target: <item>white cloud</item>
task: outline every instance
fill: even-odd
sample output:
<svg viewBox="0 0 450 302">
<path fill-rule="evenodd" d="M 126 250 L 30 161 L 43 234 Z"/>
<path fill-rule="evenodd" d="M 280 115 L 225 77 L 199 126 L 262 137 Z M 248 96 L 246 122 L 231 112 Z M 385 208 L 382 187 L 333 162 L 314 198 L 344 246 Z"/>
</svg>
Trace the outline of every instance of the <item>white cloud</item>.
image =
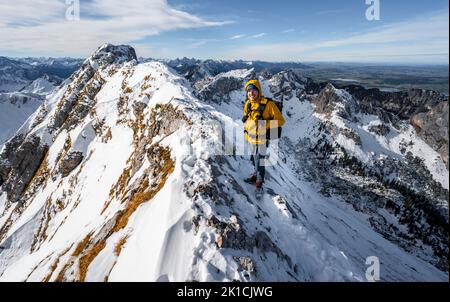
<svg viewBox="0 0 450 302">
<path fill-rule="evenodd" d="M 236 35 L 229 38 L 230 40 L 234 40 L 239 39 L 246 37 L 246 35 L 244 34 L 239 34 L 241 35 Z"/>
<path fill-rule="evenodd" d="M 426 41 L 432 39 L 449 39 L 449 32 L 448 28 L 449 20 L 449 16 L 448 12 L 445 12 L 408 21 L 400 22 L 384 26 L 372 31 L 357 34 L 347 38 L 328 41 L 322 44 L 323 47 L 331 47 L 356 44 L 394 43 L 395 42 L 422 41 Z"/>
<path fill-rule="evenodd" d="M 257 34 L 250 36 L 252 38 L 258 38 L 262 37 L 266 35 L 266 33 L 261 33 Z"/>
<path fill-rule="evenodd" d="M 298 42 L 271 44 L 264 44 L 245 46 L 234 50 L 225 57 L 229 58 L 256 59 L 275 61 L 296 60 L 345 60 L 350 61 L 357 58 L 376 61 L 385 60 L 390 56 L 399 60 L 401 56 L 418 60 L 422 56 L 425 61 L 433 57 L 443 60 L 443 54 L 447 54 L 447 63 L 449 48 L 448 44 L 449 38 L 449 13 L 440 11 L 407 21 L 393 23 L 363 32 L 355 33 L 346 37 L 328 40 L 313 40 Z"/>
<path fill-rule="evenodd" d="M 246 37 L 253 38 L 258 38 L 262 37 L 266 35 L 266 33 L 260 33 L 252 35 L 243 34 L 235 35 L 229 38 L 229 40 L 234 40 L 241 39 Z"/>
<path fill-rule="evenodd" d="M 317 12 L 316 15 L 321 15 L 334 14 L 338 14 L 344 12 L 344 10 L 342 9 L 337 9 L 333 10 L 325 10 Z"/>
<path fill-rule="evenodd" d="M 53 19 L 64 18 L 66 9 L 65 1 L 50 1 L 46 0 L 24 1 L 18 0 L 16 1 L 2 1 L 0 4 L 0 25 L 20 23 L 21 25 L 25 22 L 30 24 L 37 23 L 41 23 Z"/>
<path fill-rule="evenodd" d="M 292 28 L 291 29 L 287 29 L 281 32 L 282 33 L 284 34 L 293 32 L 296 30 Z"/>
<path fill-rule="evenodd" d="M 171 7 L 166 0 L 138 0 L 126 2 L 122 0 L 93 0 L 89 2 L 81 2 L 81 17 L 79 21 L 72 21 L 66 20 L 65 16 L 68 6 L 61 0 L 16 0 L 0 2 L 0 52 L 18 52 L 32 55 L 47 54 L 58 55 L 85 56 L 90 54 L 100 45 L 106 42 L 115 43 L 130 43 L 141 40 L 149 36 L 172 30 L 203 27 L 220 26 L 231 22 L 212 22 Z M 82 12 L 88 12 L 90 16 L 96 15 L 102 17 L 98 18 L 89 17 Z M 146 50 L 152 50 L 149 46 Z M 152 55 L 148 53 L 144 55 Z"/>
<path fill-rule="evenodd" d="M 189 42 L 188 47 L 191 48 L 198 48 L 212 42 L 217 42 L 221 41 L 217 39 L 201 38 L 184 38 L 183 41 Z"/>
</svg>

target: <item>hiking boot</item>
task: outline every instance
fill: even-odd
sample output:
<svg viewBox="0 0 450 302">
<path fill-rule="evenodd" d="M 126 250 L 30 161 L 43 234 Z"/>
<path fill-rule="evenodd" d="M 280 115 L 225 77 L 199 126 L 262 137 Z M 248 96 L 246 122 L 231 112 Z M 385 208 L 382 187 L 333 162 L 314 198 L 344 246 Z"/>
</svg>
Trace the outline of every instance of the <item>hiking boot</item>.
<svg viewBox="0 0 450 302">
<path fill-rule="evenodd" d="M 256 181 L 256 185 L 255 194 L 256 199 L 259 200 L 261 199 L 264 193 L 263 187 L 261 186 L 263 186 L 263 182 L 261 181 Z"/>
<path fill-rule="evenodd" d="M 261 189 L 263 185 L 263 182 L 258 180 L 257 182 L 256 180 L 256 187 L 257 189 Z"/>
<path fill-rule="evenodd" d="M 256 173 L 252 173 L 254 174 L 250 175 L 251 176 L 247 178 L 246 177 L 245 182 L 250 183 L 255 183 L 257 179 Z"/>
</svg>

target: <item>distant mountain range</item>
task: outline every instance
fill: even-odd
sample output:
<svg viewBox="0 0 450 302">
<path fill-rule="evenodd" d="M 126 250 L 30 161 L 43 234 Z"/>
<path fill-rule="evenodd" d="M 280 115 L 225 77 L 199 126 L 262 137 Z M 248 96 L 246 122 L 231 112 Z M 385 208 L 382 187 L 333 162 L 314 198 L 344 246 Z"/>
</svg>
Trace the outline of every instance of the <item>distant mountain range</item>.
<svg viewBox="0 0 450 302">
<path fill-rule="evenodd" d="M 10 92 L 19 91 L 27 86 L 37 79 L 44 76 L 59 84 L 63 80 L 70 76 L 81 64 L 83 60 L 70 58 L 20 58 L 16 59 L 14 58 L 0 57 L 0 92 Z"/>
</svg>

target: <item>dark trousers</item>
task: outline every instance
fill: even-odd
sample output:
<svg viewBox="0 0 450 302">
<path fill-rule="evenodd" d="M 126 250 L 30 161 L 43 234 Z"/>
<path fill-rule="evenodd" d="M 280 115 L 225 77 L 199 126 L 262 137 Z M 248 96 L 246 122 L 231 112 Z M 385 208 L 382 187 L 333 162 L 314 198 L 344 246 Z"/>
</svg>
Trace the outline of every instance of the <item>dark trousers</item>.
<svg viewBox="0 0 450 302">
<path fill-rule="evenodd" d="M 250 145 L 250 152 L 251 156 L 250 159 L 252 162 L 254 166 L 257 181 L 259 181 L 264 182 L 265 176 L 265 160 L 269 143 L 269 141 L 268 140 L 266 144 L 256 145 Z"/>
</svg>

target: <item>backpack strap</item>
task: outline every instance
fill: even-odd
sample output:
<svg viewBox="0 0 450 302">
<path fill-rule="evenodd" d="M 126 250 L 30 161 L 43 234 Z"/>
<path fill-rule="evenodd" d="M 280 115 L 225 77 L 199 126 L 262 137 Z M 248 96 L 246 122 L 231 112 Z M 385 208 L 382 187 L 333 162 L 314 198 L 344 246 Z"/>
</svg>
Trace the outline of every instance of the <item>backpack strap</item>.
<svg viewBox="0 0 450 302">
<path fill-rule="evenodd" d="M 258 110 L 260 118 L 261 117 L 263 116 L 263 113 L 266 107 L 270 100 L 268 98 L 267 101 L 265 104 L 260 104 Z M 247 106 L 247 115 L 249 116 L 254 110 L 251 109 L 251 101 L 248 101 Z"/>
<path fill-rule="evenodd" d="M 265 104 L 260 104 L 258 109 L 260 118 L 264 117 L 263 116 L 263 113 L 265 109 L 268 102 Z"/>
</svg>

